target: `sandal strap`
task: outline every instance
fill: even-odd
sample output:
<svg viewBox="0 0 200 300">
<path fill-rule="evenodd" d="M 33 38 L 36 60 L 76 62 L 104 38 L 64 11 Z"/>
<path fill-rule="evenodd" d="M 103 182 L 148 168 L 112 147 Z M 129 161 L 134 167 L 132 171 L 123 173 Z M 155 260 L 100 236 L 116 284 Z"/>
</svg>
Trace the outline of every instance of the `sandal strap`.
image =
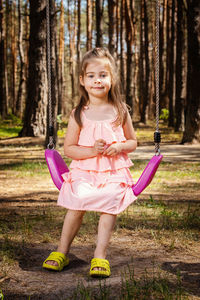
<svg viewBox="0 0 200 300">
<path fill-rule="evenodd" d="M 108 260 L 99 258 L 93 258 L 91 261 L 91 270 L 90 268 L 91 272 L 93 269 L 97 267 L 98 268 L 103 268 L 107 271 L 110 272 L 110 265 Z"/>
<path fill-rule="evenodd" d="M 67 262 L 67 258 L 63 253 L 59 252 L 51 252 L 49 256 L 48 257 L 44 262 L 45 263 L 48 261 L 54 261 L 58 263 L 59 265 L 59 266 L 65 262 L 66 260 Z"/>
</svg>

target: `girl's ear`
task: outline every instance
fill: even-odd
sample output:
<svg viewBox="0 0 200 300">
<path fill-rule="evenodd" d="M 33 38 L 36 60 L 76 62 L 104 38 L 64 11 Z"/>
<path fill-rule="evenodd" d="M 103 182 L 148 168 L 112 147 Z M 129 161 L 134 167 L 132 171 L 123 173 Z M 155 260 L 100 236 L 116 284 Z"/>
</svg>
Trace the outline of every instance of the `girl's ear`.
<svg viewBox="0 0 200 300">
<path fill-rule="evenodd" d="M 80 79 L 80 83 L 83 87 L 84 85 L 84 83 L 83 78 L 80 74 L 79 81 Z"/>
</svg>

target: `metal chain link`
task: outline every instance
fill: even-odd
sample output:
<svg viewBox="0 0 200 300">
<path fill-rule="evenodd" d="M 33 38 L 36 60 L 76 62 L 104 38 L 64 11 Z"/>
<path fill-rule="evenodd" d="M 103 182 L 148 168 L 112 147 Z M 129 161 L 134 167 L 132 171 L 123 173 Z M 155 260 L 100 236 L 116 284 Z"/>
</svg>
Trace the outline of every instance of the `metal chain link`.
<svg viewBox="0 0 200 300">
<path fill-rule="evenodd" d="M 155 71 L 155 75 L 156 93 L 156 133 L 158 132 L 159 134 L 159 103 L 160 99 L 159 94 L 159 81 L 160 83 L 159 76 L 159 44 L 160 46 L 159 39 L 159 30 L 160 12 L 160 5 L 159 0 L 157 0 L 156 3 L 156 52 Z M 159 143 L 155 143 L 155 150 L 156 154 L 159 154 L 160 152 L 160 145 Z"/>
<path fill-rule="evenodd" d="M 51 57 L 50 38 L 50 11 L 49 0 L 46 0 L 46 17 L 47 35 L 47 70 L 48 88 L 48 99 L 49 117 L 49 128 L 53 128 L 53 119 L 52 104 L 51 85 Z M 46 146 L 49 148 L 54 149 L 54 147 L 53 136 L 49 135 L 49 144 Z"/>
</svg>

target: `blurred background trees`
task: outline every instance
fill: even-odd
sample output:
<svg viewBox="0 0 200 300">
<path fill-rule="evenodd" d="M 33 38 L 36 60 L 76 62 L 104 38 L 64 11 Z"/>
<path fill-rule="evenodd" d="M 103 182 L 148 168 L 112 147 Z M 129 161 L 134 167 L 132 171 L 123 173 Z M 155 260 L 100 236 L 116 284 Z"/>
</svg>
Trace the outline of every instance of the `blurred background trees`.
<svg viewBox="0 0 200 300">
<path fill-rule="evenodd" d="M 102 0 L 50 0 L 51 22 L 51 50 L 52 72 L 52 98 L 55 123 L 57 114 L 67 119 L 71 110 L 76 104 L 78 100 L 78 73 L 81 57 L 88 50 L 96 46 L 106 46 L 114 56 L 118 67 L 121 84 L 121 90 L 125 100 L 130 107 L 134 122 L 146 123 L 155 118 L 155 21 L 156 1 L 138 0 L 115 0 L 110 1 Z M 47 82 L 46 51 L 46 0 L 0 0 L 0 110 L 1 118 L 5 119 L 10 113 L 23 119 L 23 127 L 20 136 L 45 136 L 47 132 L 47 119 L 48 107 L 47 94 L 48 86 Z M 200 142 L 200 56 L 200 0 L 160 0 L 160 107 L 163 118 L 167 119 L 168 126 L 173 127 L 175 131 L 184 131 L 183 142 Z"/>
</svg>

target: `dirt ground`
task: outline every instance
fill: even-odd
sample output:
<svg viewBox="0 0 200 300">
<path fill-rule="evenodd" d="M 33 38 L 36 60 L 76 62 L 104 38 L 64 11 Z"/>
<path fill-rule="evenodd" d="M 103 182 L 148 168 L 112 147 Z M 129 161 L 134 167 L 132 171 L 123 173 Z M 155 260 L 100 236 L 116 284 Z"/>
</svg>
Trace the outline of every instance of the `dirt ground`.
<svg viewBox="0 0 200 300">
<path fill-rule="evenodd" d="M 73 294 L 78 282 L 81 281 L 86 286 L 99 286 L 99 280 L 89 278 L 88 273 L 94 249 L 94 241 L 87 240 L 85 244 L 76 243 L 72 246 L 69 257 L 71 264 L 60 273 L 49 272 L 41 268 L 43 260 L 48 256 L 49 252 L 56 249 L 56 245 L 50 243 L 25 245 L 23 255 L 14 266 L 8 272 L 6 276 L 0 273 L 0 289 L 3 289 L 6 300 L 21 300 L 30 298 L 35 300 L 42 299 L 48 300 L 65 299 Z M 168 277 L 173 285 L 173 281 L 177 276 L 177 270 L 180 270 L 183 284 L 190 293 L 189 299 L 200 299 L 200 247 L 189 251 L 186 247 L 182 249 L 178 248 L 173 250 L 173 254 L 164 246 L 159 246 L 151 239 L 147 236 L 145 241 L 138 235 L 123 232 L 123 234 L 114 234 L 112 238 L 110 247 L 108 253 L 108 258 L 110 262 L 112 274 L 110 278 L 106 280 L 106 284 L 116 293 L 121 281 L 121 273 L 128 269 L 132 265 L 134 268 L 136 277 L 143 276 L 146 271 L 153 272 L 157 269 Z M 42 180 L 33 177 L 31 184 L 29 178 L 24 178 L 23 183 L 20 178 L 11 178 L 4 170 L 0 170 L 0 181 L 1 185 L 0 190 L 0 207 L 1 211 L 6 210 L 25 209 L 29 207 L 40 205 L 47 206 L 56 206 L 56 202 L 58 193 L 50 178 L 46 178 Z M 0 141 L 0 164 L 10 164 L 36 159 L 44 161 L 44 151 L 41 145 L 42 140 L 36 139 L 23 138 Z M 200 145 L 171 145 L 173 146 L 164 145 L 162 149 L 164 160 L 170 162 L 182 160 L 189 162 L 199 161 L 200 157 Z M 150 157 L 154 151 L 152 145 L 143 147 L 139 147 L 134 154 L 134 159 L 146 159 Z M 200 201 L 198 193 L 190 197 L 192 201 Z M 34 147 L 37 143 L 41 146 Z M 148 196 L 144 191 L 144 197 Z"/>
</svg>

